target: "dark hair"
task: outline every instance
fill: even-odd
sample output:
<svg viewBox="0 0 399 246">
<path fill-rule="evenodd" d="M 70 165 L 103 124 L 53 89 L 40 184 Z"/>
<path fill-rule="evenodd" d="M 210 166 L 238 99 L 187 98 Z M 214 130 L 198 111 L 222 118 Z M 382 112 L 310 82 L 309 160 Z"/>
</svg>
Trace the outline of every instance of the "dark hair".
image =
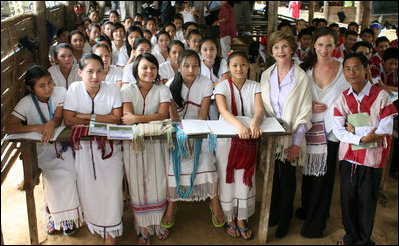
<svg viewBox="0 0 399 246">
<path fill-rule="evenodd" d="M 362 30 L 360 34 L 361 37 L 364 33 L 368 33 L 371 34 L 374 38 L 374 34 L 375 35 L 373 30 L 369 28 L 366 28 Z"/>
<path fill-rule="evenodd" d="M 142 23 L 139 21 L 134 21 L 132 24 L 132 26 L 137 26 L 138 25 L 142 26 Z"/>
<path fill-rule="evenodd" d="M 336 23 L 333 23 L 329 25 L 329 28 L 338 27 L 340 26 Z"/>
<path fill-rule="evenodd" d="M 180 13 L 176 13 L 173 17 L 173 22 L 175 19 L 179 19 L 183 21 L 183 18 L 181 14 Z"/>
<path fill-rule="evenodd" d="M 353 50 L 351 51 L 355 53 L 358 48 L 364 46 L 362 47 L 367 47 L 370 51 L 370 53 L 373 49 L 373 47 L 369 42 L 363 41 L 359 41 L 361 42 L 357 42 L 352 46 L 351 50 Z"/>
<path fill-rule="evenodd" d="M 115 14 L 119 17 L 118 18 L 120 17 L 119 13 L 115 10 L 111 10 L 109 13 L 109 16 L 114 13 Z"/>
<path fill-rule="evenodd" d="M 361 63 L 365 69 L 369 64 L 368 65 L 368 60 L 366 56 L 364 54 L 360 53 L 350 53 L 344 57 L 343 65 L 344 67 L 345 62 L 349 59 L 354 58 L 358 58 L 361 62 Z"/>
<path fill-rule="evenodd" d="M 309 29 L 312 33 L 313 36 L 313 33 L 317 28 L 313 26 L 311 26 L 306 29 Z"/>
<path fill-rule="evenodd" d="M 147 43 L 150 47 L 151 50 L 151 46 L 152 46 L 150 41 L 148 39 L 144 38 L 139 38 L 137 39 L 136 39 L 134 43 L 132 48 L 134 49 L 132 50 L 136 50 L 140 44 L 145 43 Z"/>
<path fill-rule="evenodd" d="M 80 35 L 84 38 L 82 39 L 85 39 L 85 37 L 83 33 L 81 31 L 77 30 L 74 30 L 70 32 L 68 38 L 69 43 L 71 43 L 72 36 L 76 34 Z"/>
<path fill-rule="evenodd" d="M 358 33 L 354 31 L 350 30 L 347 30 L 345 33 L 345 37 L 348 37 L 350 35 L 356 36 L 357 38 L 358 34 Z"/>
<path fill-rule="evenodd" d="M 309 28 L 305 28 L 307 29 L 304 29 L 300 32 L 298 36 L 299 38 L 299 40 L 302 36 L 307 35 L 308 35 L 312 36 L 312 32 Z"/>
<path fill-rule="evenodd" d="M 378 37 L 376 40 L 376 48 L 379 44 L 379 43 L 383 42 L 387 42 L 389 44 L 390 43 L 387 37 L 383 36 L 382 37 Z"/>
<path fill-rule="evenodd" d="M 291 23 L 287 21 L 283 20 L 277 27 L 277 30 L 281 30 L 282 27 L 287 26 L 291 28 Z"/>
<path fill-rule="evenodd" d="M 101 33 L 101 28 L 98 24 L 94 23 L 92 23 L 88 26 L 87 31 L 87 32 L 91 32 L 93 28 L 98 28 Z M 87 37 L 87 40 L 89 40 L 89 34 Z"/>
<path fill-rule="evenodd" d="M 339 34 L 340 35 L 345 34 L 347 30 L 348 29 L 344 27 L 340 27 Z"/>
<path fill-rule="evenodd" d="M 159 72 L 159 67 L 158 60 L 152 54 L 148 53 L 143 53 L 145 54 L 141 54 L 136 57 L 133 63 L 133 69 L 132 67 L 133 73 L 133 75 L 135 79 L 137 84 L 139 83 L 138 70 L 138 66 L 139 64 L 142 59 L 145 59 L 152 63 L 156 65 L 158 73 L 156 78 L 153 82 L 153 84 L 157 84 L 158 83 L 160 79 Z"/>
<path fill-rule="evenodd" d="M 143 33 L 141 29 L 139 27 L 135 26 L 130 26 L 127 30 L 126 32 L 125 39 L 126 48 L 128 56 L 130 57 L 131 51 L 132 51 L 132 47 L 129 43 L 128 41 L 128 37 L 131 33 L 136 32 L 138 32 L 139 33 L 141 37 L 143 37 Z"/>
<path fill-rule="evenodd" d="M 80 26 L 84 27 L 82 28 L 85 29 L 84 25 L 80 23 L 79 23 L 77 24 L 76 24 L 72 30 L 78 30 L 76 29 Z"/>
<path fill-rule="evenodd" d="M 102 60 L 99 56 L 92 53 L 85 53 L 79 61 L 79 69 L 82 70 L 86 67 L 87 63 L 86 61 L 90 59 L 95 60 L 96 60 L 101 63 L 102 68 L 104 68 L 104 64 Z"/>
<path fill-rule="evenodd" d="M 355 26 L 358 31 L 359 28 L 359 24 L 355 22 L 352 22 L 348 24 L 348 28 L 351 26 Z"/>
<path fill-rule="evenodd" d="M 163 31 L 164 30 L 169 26 L 172 26 L 176 31 L 176 27 L 173 23 L 169 22 L 170 23 L 166 23 L 163 27 Z"/>
<path fill-rule="evenodd" d="M 65 48 L 70 49 L 73 53 L 73 49 L 70 44 L 66 43 L 60 43 L 56 45 L 54 49 L 54 57 L 57 58 L 58 53 L 60 49 Z"/>
<path fill-rule="evenodd" d="M 58 29 L 56 33 L 56 37 L 58 37 L 62 35 L 62 33 L 67 31 L 68 33 L 69 31 L 69 30 L 63 27 L 62 27 Z"/>
<path fill-rule="evenodd" d="M 182 108 L 184 103 L 184 100 L 181 95 L 182 86 L 183 82 L 183 78 L 180 72 L 178 70 L 175 74 L 173 81 L 171 82 L 170 89 L 172 96 L 178 107 L 178 108 Z M 194 57 L 198 60 L 199 64 L 199 66 L 201 66 L 201 62 L 198 53 L 192 50 L 187 49 L 189 50 L 185 50 L 181 51 L 178 57 L 178 66 L 181 66 L 184 60 L 188 57 Z M 199 73 L 197 74 L 200 74 L 200 70 Z"/>
<path fill-rule="evenodd" d="M 89 21 L 91 25 L 92 22 L 91 19 L 88 17 L 84 17 L 82 20 L 81 24 L 84 25 L 85 22 L 88 21 Z"/>
<path fill-rule="evenodd" d="M 143 35 L 144 37 L 144 33 L 148 33 L 152 35 L 151 31 L 145 28 L 142 28 Z"/>
<path fill-rule="evenodd" d="M 91 50 L 94 55 L 95 50 L 100 47 L 102 47 L 106 49 L 110 52 L 110 53 L 112 57 L 112 52 L 110 47 L 107 45 L 103 43 L 96 43 L 92 48 Z"/>
<path fill-rule="evenodd" d="M 305 71 L 313 67 L 317 61 L 317 56 L 315 52 L 314 45 L 318 38 L 319 38 L 323 36 L 330 35 L 332 36 L 334 40 L 334 44 L 338 44 L 338 38 L 336 32 L 332 29 L 328 27 L 320 27 L 322 28 L 317 28 L 313 36 L 312 37 L 312 42 L 310 50 L 307 53 L 304 58 L 304 62 L 299 66 Z"/>
<path fill-rule="evenodd" d="M 101 25 L 104 26 L 110 24 L 113 26 L 115 24 L 111 21 L 107 20 Z"/>
<path fill-rule="evenodd" d="M 169 43 L 168 48 L 168 53 L 169 53 L 173 45 L 178 45 L 184 50 L 185 48 L 183 43 L 179 40 L 173 40 Z"/>
<path fill-rule="evenodd" d="M 51 76 L 51 75 L 46 68 L 40 65 L 32 65 L 27 71 L 25 75 L 25 85 L 29 88 L 33 90 L 34 86 L 38 79 L 39 79 L 45 76 Z M 29 90 L 26 91 L 30 92 Z"/>
<path fill-rule="evenodd" d="M 140 13 L 136 13 L 133 19 L 136 17 L 138 17 L 143 18 L 143 17 Z"/>
<path fill-rule="evenodd" d="M 163 30 L 162 30 L 156 34 L 157 43 L 161 35 L 167 35 L 167 38 L 168 36 L 170 41 L 171 39 L 171 38 L 168 32 L 167 32 Z"/>
<path fill-rule="evenodd" d="M 390 59 L 397 59 L 398 61 L 398 50 L 399 52 L 398 48 L 391 47 L 387 49 L 384 51 L 383 58 L 382 56 L 383 61 L 386 61 Z"/>
<path fill-rule="evenodd" d="M 96 12 L 98 15 L 98 11 L 95 9 L 90 9 L 88 12 L 87 16 L 89 16 L 92 12 Z"/>
<path fill-rule="evenodd" d="M 145 24 L 144 22 L 145 27 L 146 27 L 149 21 L 153 21 L 156 26 L 157 24 L 157 23 L 155 19 L 156 18 L 150 17 L 149 17 L 145 19 Z"/>
<path fill-rule="evenodd" d="M 247 54 L 243 51 L 235 51 L 229 55 L 227 60 L 227 64 L 229 64 L 231 59 L 237 56 L 240 56 L 244 58 L 249 62 L 249 60 Z"/>
<path fill-rule="evenodd" d="M 218 76 L 218 75 L 222 59 L 222 58 L 217 55 L 217 52 L 216 53 L 215 61 L 212 67 L 213 71 L 213 73 L 217 78 Z M 210 41 L 208 42 L 212 42 L 215 46 L 217 51 L 217 44 L 215 40 L 212 38 L 208 37 L 203 39 L 202 39 L 199 45 L 199 50 L 201 53 L 201 48 L 204 43 Z"/>
<path fill-rule="evenodd" d="M 124 18 L 126 19 L 123 20 L 124 23 L 127 19 L 132 19 L 133 22 L 133 18 L 129 16 L 128 16 Z"/>
<path fill-rule="evenodd" d="M 112 52 L 112 45 L 111 41 L 107 35 L 103 34 L 102 34 L 98 36 L 95 41 L 97 42 L 95 43 L 98 43 L 102 41 L 106 41 L 108 45 L 111 50 L 111 54 Z"/>
<path fill-rule="evenodd" d="M 200 35 L 202 37 L 201 33 L 197 30 L 195 29 L 193 30 L 192 30 L 188 33 L 187 38 L 187 40 L 190 40 L 191 36 L 194 35 Z"/>
<path fill-rule="evenodd" d="M 196 27 L 198 30 L 198 25 L 194 22 L 185 22 L 182 27 L 183 31 L 187 30 L 187 28 L 191 25 L 197 26 Z"/>
<path fill-rule="evenodd" d="M 125 35 L 126 33 L 124 26 L 120 23 L 117 23 L 113 25 L 111 29 L 111 37 L 113 37 L 113 33 L 118 29 L 122 28 Z"/>
<path fill-rule="evenodd" d="M 319 18 L 318 21 L 318 23 L 321 23 L 322 22 L 326 24 L 327 26 L 328 24 L 327 20 L 323 18 Z"/>
</svg>

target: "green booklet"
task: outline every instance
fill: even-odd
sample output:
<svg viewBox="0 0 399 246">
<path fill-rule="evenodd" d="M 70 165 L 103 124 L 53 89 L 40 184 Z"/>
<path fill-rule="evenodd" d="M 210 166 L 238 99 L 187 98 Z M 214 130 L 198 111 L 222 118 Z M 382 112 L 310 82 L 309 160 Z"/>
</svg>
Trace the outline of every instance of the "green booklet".
<svg viewBox="0 0 399 246">
<path fill-rule="evenodd" d="M 355 127 L 370 126 L 371 126 L 370 118 L 368 114 L 366 113 L 358 113 L 356 114 L 351 114 L 347 116 L 347 121 L 352 125 Z M 357 145 L 351 144 L 351 148 L 353 152 L 354 151 L 364 149 L 377 147 L 377 142 L 372 142 L 374 143 L 370 143 L 359 145 Z"/>
</svg>

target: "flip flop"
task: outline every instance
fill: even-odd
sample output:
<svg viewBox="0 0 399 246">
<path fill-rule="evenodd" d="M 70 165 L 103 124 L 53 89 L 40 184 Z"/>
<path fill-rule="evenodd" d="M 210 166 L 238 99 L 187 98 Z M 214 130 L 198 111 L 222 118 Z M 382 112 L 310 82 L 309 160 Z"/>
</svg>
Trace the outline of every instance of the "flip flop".
<svg viewBox="0 0 399 246">
<path fill-rule="evenodd" d="M 241 237 L 241 233 L 240 236 L 236 236 L 236 237 L 230 235 L 227 231 L 229 229 L 234 230 L 234 231 L 236 234 L 238 229 L 237 226 L 233 226 L 227 223 L 225 223 L 226 231 L 227 235 L 232 238 L 239 238 Z"/>
<path fill-rule="evenodd" d="M 209 206 L 211 213 L 211 219 L 214 227 L 219 228 L 223 227 L 225 224 L 226 223 L 224 219 L 223 222 L 219 224 L 216 223 L 216 219 L 214 215 L 213 209 L 210 203 Z"/>
<path fill-rule="evenodd" d="M 247 236 L 248 229 L 247 227 L 243 228 L 241 228 L 238 226 L 237 226 L 240 232 L 241 236 L 244 240 L 250 240 L 254 239 L 254 236 L 253 231 L 250 237 L 246 239 L 243 237 L 241 233 L 245 233 Z"/>
<path fill-rule="evenodd" d="M 167 224 L 161 221 L 160 225 L 164 228 L 166 229 L 170 229 L 172 226 L 173 228 L 173 226 L 175 222 L 175 215 L 177 211 L 177 206 L 175 206 L 174 209 L 172 220 L 173 221 L 169 224 Z"/>
<path fill-rule="evenodd" d="M 150 242 L 150 237 L 149 235 L 145 236 L 141 231 L 141 229 L 138 236 L 138 237 L 144 240 L 145 242 L 145 244 L 141 244 L 141 245 L 148 245 L 149 240 Z M 137 243 L 140 245 L 140 242 L 139 244 L 140 241 Z"/>
</svg>

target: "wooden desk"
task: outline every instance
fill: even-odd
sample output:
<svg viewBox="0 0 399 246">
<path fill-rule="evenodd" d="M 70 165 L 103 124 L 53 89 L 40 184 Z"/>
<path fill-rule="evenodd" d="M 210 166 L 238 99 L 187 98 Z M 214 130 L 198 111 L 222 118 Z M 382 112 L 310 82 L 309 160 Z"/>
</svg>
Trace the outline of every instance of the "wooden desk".
<svg viewBox="0 0 399 246">
<path fill-rule="evenodd" d="M 283 125 L 287 132 L 283 133 L 264 133 L 260 139 L 259 150 L 261 157 L 259 163 L 259 167 L 264 174 L 263 179 L 263 184 L 258 235 L 260 244 L 266 244 L 267 240 L 269 216 L 274 170 L 274 156 L 273 152 L 277 138 L 284 135 L 290 135 L 291 133 L 287 131 L 287 127 Z M 17 140 L 9 140 L 15 142 L 21 142 L 22 156 L 24 175 L 24 187 L 26 194 L 30 240 L 30 244 L 39 244 L 35 203 L 34 196 L 34 188 L 39 182 L 40 170 L 38 167 L 38 163 L 36 151 L 36 140 L 21 139 Z M 57 142 L 69 142 L 72 128 L 67 126 L 57 138 Z M 191 138 L 205 138 L 208 136 L 204 134 L 198 135 L 188 136 Z M 237 135 L 233 136 L 220 136 L 220 138 L 226 138 L 237 137 Z M 164 136 L 159 136 L 159 138 L 164 138 Z M 92 139 L 92 137 L 84 137 L 87 138 Z M 266 149 L 263 147 L 267 145 Z"/>
</svg>

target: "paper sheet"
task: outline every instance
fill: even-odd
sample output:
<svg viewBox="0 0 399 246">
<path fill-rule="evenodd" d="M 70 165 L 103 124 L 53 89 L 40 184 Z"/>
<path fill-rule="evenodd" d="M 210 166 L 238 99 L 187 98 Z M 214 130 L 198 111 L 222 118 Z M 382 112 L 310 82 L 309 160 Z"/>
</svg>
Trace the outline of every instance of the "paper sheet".
<svg viewBox="0 0 399 246">
<path fill-rule="evenodd" d="M 41 140 L 42 138 L 42 134 L 35 132 L 28 132 L 30 133 L 26 133 L 10 134 L 5 136 L 2 140 L 2 141 L 14 139 L 22 139 L 37 140 Z M 61 132 L 65 129 L 65 125 L 58 126 L 60 127 L 55 128 L 54 137 L 49 141 L 55 141 Z"/>
<path fill-rule="evenodd" d="M 211 132 L 208 126 L 207 121 L 203 120 L 183 119 L 181 123 L 182 129 L 182 130 L 186 135 L 203 134 L 208 134 Z"/>
<path fill-rule="evenodd" d="M 102 123 L 90 121 L 89 129 L 89 133 L 87 134 L 92 135 L 103 136 L 107 136 L 108 132 L 107 129 L 107 125 L 106 123 Z"/>
<path fill-rule="evenodd" d="M 107 133 L 108 139 L 123 140 L 131 140 L 133 137 L 134 130 L 134 126 L 132 125 L 124 125 L 108 124 L 107 127 Z"/>
</svg>

